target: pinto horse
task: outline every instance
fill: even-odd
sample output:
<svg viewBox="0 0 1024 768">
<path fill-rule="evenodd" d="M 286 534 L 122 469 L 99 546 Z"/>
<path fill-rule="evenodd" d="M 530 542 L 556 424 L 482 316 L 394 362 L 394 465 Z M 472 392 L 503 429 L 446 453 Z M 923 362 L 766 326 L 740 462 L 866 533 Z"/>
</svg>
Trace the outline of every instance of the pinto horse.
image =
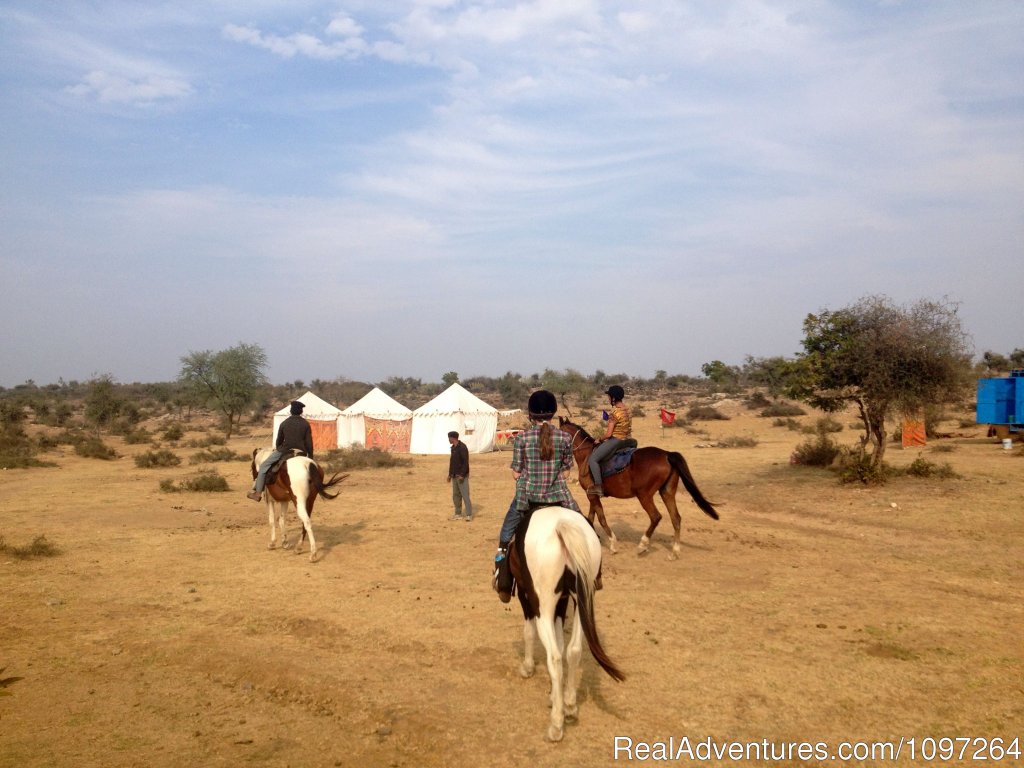
<svg viewBox="0 0 1024 768">
<path fill-rule="evenodd" d="M 317 495 L 329 500 L 336 498 L 338 494 L 326 492 L 350 476 L 335 474 L 330 480 L 325 482 L 323 469 L 312 460 L 304 456 L 296 456 L 286 460 L 281 466 L 272 484 L 268 482 L 265 490 L 270 530 L 270 541 L 268 549 L 274 549 L 276 544 L 275 511 L 281 534 L 282 549 L 288 549 L 285 525 L 289 502 L 294 504 L 302 525 L 294 553 L 299 554 L 304 540 L 308 534 L 310 545 L 310 562 L 316 562 L 316 544 L 311 523 L 313 508 Z M 251 466 L 252 477 L 256 478 L 260 465 L 270 455 L 271 449 L 254 449 Z"/>
<path fill-rule="evenodd" d="M 627 468 L 620 473 L 603 478 L 603 487 L 606 495 L 616 498 L 637 498 L 649 517 L 651 523 L 638 544 L 638 555 L 648 552 L 651 538 L 662 517 L 654 503 L 654 493 L 659 493 L 669 513 L 674 529 L 674 540 L 669 559 L 677 559 L 681 550 L 680 537 L 681 521 L 675 499 L 676 492 L 680 479 L 698 507 L 710 517 L 717 520 L 719 516 L 713 504 L 705 498 L 695 482 L 683 457 L 679 452 L 669 452 L 657 447 L 649 446 L 636 449 Z M 581 427 L 561 417 L 559 421 L 560 429 L 570 435 L 574 457 L 578 465 L 580 486 L 586 490 L 593 485 L 588 460 L 597 442 Z M 596 514 L 600 524 L 609 539 L 609 550 L 615 554 L 617 541 L 606 520 L 602 503 L 598 496 L 587 494 L 590 504 L 588 518 L 592 523 Z"/>
<path fill-rule="evenodd" d="M 593 601 L 596 580 L 601 564 L 601 544 L 592 526 L 576 511 L 556 506 L 536 509 L 520 527 L 510 554 L 509 566 L 518 586 L 518 595 L 524 614 L 524 658 L 520 668 L 521 677 L 530 678 L 535 672 L 534 645 L 538 635 L 546 652 L 548 673 L 551 681 L 550 697 L 551 713 L 546 736 L 549 741 L 559 741 L 563 738 L 565 720 L 574 721 L 578 715 L 577 690 L 580 679 L 580 663 L 584 636 L 596 661 L 615 680 L 622 681 L 625 677 L 604 651 L 597 634 Z M 570 598 L 576 603 L 568 646 L 565 646 L 564 623 Z M 566 670 L 563 678 L 563 653 L 566 657 Z"/>
</svg>

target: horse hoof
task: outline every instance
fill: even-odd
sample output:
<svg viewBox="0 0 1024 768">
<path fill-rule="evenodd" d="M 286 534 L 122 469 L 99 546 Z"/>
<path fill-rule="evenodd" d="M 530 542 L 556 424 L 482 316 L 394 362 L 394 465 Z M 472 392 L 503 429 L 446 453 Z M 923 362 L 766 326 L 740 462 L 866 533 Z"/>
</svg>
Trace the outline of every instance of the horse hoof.
<svg viewBox="0 0 1024 768">
<path fill-rule="evenodd" d="M 535 671 L 535 667 L 532 665 L 528 665 L 524 662 L 520 667 L 520 676 L 525 679 L 529 679 L 534 675 Z"/>
<path fill-rule="evenodd" d="M 274 543 L 270 543 L 268 546 L 268 550 L 272 551 L 273 550 L 277 547 L 276 546 Z"/>
<path fill-rule="evenodd" d="M 546 736 L 547 740 L 551 742 L 558 742 L 562 740 L 564 733 L 563 728 L 550 725 L 547 731 Z"/>
<path fill-rule="evenodd" d="M 572 706 L 566 705 L 565 708 L 564 717 L 566 722 L 574 723 L 578 721 L 578 705 Z"/>
</svg>

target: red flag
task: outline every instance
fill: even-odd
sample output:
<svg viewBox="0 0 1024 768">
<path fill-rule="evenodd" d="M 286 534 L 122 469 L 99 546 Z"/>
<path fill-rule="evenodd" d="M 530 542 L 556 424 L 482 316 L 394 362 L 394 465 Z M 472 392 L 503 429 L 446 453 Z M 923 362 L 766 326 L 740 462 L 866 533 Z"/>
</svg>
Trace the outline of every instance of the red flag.
<svg viewBox="0 0 1024 768">
<path fill-rule="evenodd" d="M 676 417 L 676 413 L 668 411 L 661 407 L 660 412 L 660 417 L 663 424 L 670 424 L 674 423 Z"/>
</svg>

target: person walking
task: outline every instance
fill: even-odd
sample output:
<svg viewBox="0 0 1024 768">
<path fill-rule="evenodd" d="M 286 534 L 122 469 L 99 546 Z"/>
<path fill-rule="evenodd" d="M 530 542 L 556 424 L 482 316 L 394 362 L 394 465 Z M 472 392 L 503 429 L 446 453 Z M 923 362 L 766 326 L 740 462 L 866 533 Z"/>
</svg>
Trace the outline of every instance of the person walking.
<svg viewBox="0 0 1024 768">
<path fill-rule="evenodd" d="M 609 415 L 607 428 L 604 436 L 597 444 L 590 456 L 588 464 L 593 483 L 586 491 L 587 495 L 600 497 L 604 495 L 600 465 L 601 461 L 611 455 L 622 440 L 631 437 L 631 413 L 628 407 L 623 403 L 624 391 L 620 385 L 611 385 L 604 394 L 608 395 L 612 411 Z"/>
<path fill-rule="evenodd" d="M 465 443 L 461 442 L 457 431 L 450 431 L 448 436 L 451 447 L 451 454 L 447 481 L 452 484 L 452 497 L 454 510 L 451 520 L 463 519 L 468 522 L 473 520 L 473 514 L 469 484 L 469 457 L 468 448 Z M 465 507 L 465 514 L 463 517 L 463 503 Z"/>
<path fill-rule="evenodd" d="M 290 405 L 290 415 L 279 425 L 275 448 L 261 464 L 254 482 L 253 488 L 247 493 L 247 497 L 255 501 L 260 501 L 265 487 L 267 474 L 270 468 L 286 454 L 297 452 L 313 460 L 313 448 L 312 431 L 309 423 L 301 414 L 305 406 L 301 401 L 292 401 Z"/>
</svg>

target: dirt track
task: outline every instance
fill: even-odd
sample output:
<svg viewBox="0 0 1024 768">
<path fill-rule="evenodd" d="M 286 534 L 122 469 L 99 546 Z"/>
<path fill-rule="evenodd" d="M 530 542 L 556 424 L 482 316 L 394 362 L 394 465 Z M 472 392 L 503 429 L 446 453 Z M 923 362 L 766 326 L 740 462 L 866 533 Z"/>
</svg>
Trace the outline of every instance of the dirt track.
<svg viewBox="0 0 1024 768">
<path fill-rule="evenodd" d="M 830 474 L 788 466 L 792 446 L 806 438 L 736 408 L 733 420 L 709 425 L 711 436 L 749 435 L 760 441 L 755 448 L 696 448 L 704 440 L 676 429 L 660 433 L 655 416 L 636 420 L 640 442 L 683 451 L 705 495 L 723 504 L 716 524 L 680 494 L 685 532 L 681 560 L 667 560 L 670 526 L 666 516 L 646 558 L 633 553 L 647 520 L 636 501 L 606 501 L 609 516 L 623 549 L 606 557 L 597 623 L 606 648 L 629 677 L 620 685 L 604 675 L 585 651 L 580 716 L 559 745 L 545 744 L 547 674 L 520 680 L 521 613 L 499 603 L 489 588 L 489 563 L 511 487 L 507 453 L 471 456 L 475 522 L 451 522 L 446 457 L 415 457 L 412 468 L 355 472 L 333 502 L 318 502 L 314 520 L 322 561 L 268 549 L 264 508 L 246 499 L 247 465 L 218 466 L 234 487 L 228 494 L 164 494 L 157 488 L 162 477 L 179 479 L 191 469 L 137 470 L 130 456 L 150 447 L 113 445 L 125 456 L 114 463 L 58 456 L 59 468 L 0 472 L 0 530 L 9 544 L 22 545 L 41 533 L 63 550 L 58 557 L 22 561 L 1 555 L 0 679 L 10 678 L 0 698 L 0 766 L 398 766 L 611 765 L 616 742 L 749 741 L 828 743 L 970 736 L 1024 739 L 1024 503 L 1024 448 L 1004 453 L 992 439 L 960 439 L 952 453 L 890 449 L 890 462 L 904 465 L 919 456 L 949 464 L 965 479 L 936 481 L 904 478 L 878 490 L 838 486 Z M 268 438 L 260 433 L 231 442 L 241 454 Z"/>
</svg>

